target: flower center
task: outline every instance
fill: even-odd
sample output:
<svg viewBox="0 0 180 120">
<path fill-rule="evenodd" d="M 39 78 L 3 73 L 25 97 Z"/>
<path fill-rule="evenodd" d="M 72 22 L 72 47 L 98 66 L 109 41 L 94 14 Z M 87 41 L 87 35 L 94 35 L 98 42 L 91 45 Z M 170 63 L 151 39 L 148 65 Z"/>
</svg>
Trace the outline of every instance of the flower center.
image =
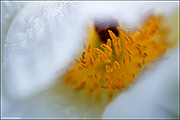
<svg viewBox="0 0 180 120">
<path fill-rule="evenodd" d="M 96 22 L 94 26 L 90 27 L 90 33 L 88 38 L 88 42 L 80 57 L 76 61 L 73 66 L 68 72 L 63 75 L 64 83 L 73 87 L 74 91 L 78 92 L 83 91 L 89 96 L 94 96 L 96 100 L 101 100 L 102 96 L 106 96 L 107 100 L 112 100 L 115 93 L 118 93 L 128 86 L 131 83 L 135 80 L 135 78 L 143 69 L 146 64 L 157 59 L 161 55 L 165 52 L 167 44 L 166 39 L 167 30 L 164 28 L 160 28 L 160 23 L 161 17 L 157 16 L 151 16 L 145 21 L 143 25 L 141 25 L 139 29 L 132 32 L 127 32 L 129 31 L 115 22 L 117 21 L 113 21 L 112 24 L 103 25 Z"/>
</svg>

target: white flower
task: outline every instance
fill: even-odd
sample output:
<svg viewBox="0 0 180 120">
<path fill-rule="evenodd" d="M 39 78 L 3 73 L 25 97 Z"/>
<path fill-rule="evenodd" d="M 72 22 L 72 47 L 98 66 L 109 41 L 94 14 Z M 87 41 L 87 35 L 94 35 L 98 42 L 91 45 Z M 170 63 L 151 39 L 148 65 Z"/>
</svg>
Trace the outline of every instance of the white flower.
<svg viewBox="0 0 180 120">
<path fill-rule="evenodd" d="M 106 108 L 102 109 L 97 106 L 97 110 L 81 108 L 78 107 L 80 103 L 73 103 L 73 99 L 66 101 L 62 96 L 53 94 L 49 90 L 56 82 L 58 77 L 65 71 L 72 60 L 78 53 L 79 49 L 83 47 L 83 42 L 86 36 L 86 30 L 87 24 L 91 23 L 92 18 L 99 16 L 108 16 L 110 15 L 122 20 L 125 24 L 132 25 L 136 24 L 140 20 L 147 11 L 153 8 L 154 12 L 159 12 L 168 17 L 177 10 L 178 4 L 177 2 L 23 2 L 25 3 L 17 2 L 2 2 L 2 25 L 3 29 L 2 33 L 3 47 L 3 58 L 2 65 L 3 69 L 2 84 L 2 117 L 40 118 L 58 118 L 99 117 L 110 118 L 179 118 L 178 111 L 178 48 L 174 49 L 168 53 L 166 53 L 164 59 L 159 61 L 156 66 L 147 71 L 141 76 L 140 76 L 138 81 L 125 91 L 119 94 Z M 172 39 L 177 39 L 177 33 L 176 28 L 174 28 L 175 38 Z M 14 6 L 12 10 L 11 6 Z"/>
</svg>

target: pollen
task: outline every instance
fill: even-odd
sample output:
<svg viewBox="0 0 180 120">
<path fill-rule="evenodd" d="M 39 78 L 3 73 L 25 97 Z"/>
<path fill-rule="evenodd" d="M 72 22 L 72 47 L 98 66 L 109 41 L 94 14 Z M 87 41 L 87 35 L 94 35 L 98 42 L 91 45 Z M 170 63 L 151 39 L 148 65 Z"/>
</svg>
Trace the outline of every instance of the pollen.
<svg viewBox="0 0 180 120">
<path fill-rule="evenodd" d="M 69 70 L 62 77 L 65 84 L 73 89 L 76 94 L 83 92 L 84 96 L 91 97 L 99 101 L 103 99 L 101 98 L 111 101 L 115 95 L 119 93 L 129 86 L 136 78 L 141 71 L 151 62 L 156 60 L 165 53 L 168 43 L 166 39 L 167 33 L 167 28 L 162 28 L 161 25 L 162 16 L 155 16 L 152 15 L 146 19 L 141 25 L 137 26 L 139 30 L 133 30 L 133 32 L 129 32 L 125 27 L 116 23 L 115 27 L 113 23 L 113 29 L 117 29 L 118 33 L 114 33 L 112 29 L 101 29 L 105 32 L 106 31 L 109 35 L 109 39 L 107 36 L 105 40 L 101 40 L 103 34 L 99 35 L 100 30 L 97 31 L 96 24 L 89 27 L 89 31 L 86 46 L 79 57 L 76 58 L 76 60 Z"/>
</svg>

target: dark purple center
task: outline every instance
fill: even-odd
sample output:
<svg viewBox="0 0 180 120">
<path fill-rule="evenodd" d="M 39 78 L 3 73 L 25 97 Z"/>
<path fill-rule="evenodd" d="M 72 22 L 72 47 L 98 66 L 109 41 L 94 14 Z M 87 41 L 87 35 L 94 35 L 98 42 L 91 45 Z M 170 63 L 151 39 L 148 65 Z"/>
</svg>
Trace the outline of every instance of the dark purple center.
<svg viewBox="0 0 180 120">
<path fill-rule="evenodd" d="M 118 33 L 117 26 L 119 25 L 117 20 L 116 20 L 112 18 L 99 18 L 94 20 L 95 29 L 99 36 L 101 41 L 105 43 L 108 41 L 106 40 L 110 38 L 108 31 L 108 30 L 112 30 L 113 33 L 117 36 L 119 36 L 119 31 Z"/>
</svg>

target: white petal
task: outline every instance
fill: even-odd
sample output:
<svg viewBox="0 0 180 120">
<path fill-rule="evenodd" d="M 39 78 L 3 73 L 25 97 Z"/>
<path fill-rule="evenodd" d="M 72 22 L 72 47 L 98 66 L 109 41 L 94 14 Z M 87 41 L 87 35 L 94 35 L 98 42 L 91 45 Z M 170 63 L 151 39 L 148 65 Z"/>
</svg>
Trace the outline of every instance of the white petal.
<svg viewBox="0 0 180 120">
<path fill-rule="evenodd" d="M 33 93 L 38 90 L 50 85 L 50 84 L 54 83 L 55 78 L 61 69 L 61 73 L 62 71 L 71 61 L 73 57 L 78 49 L 81 38 L 78 35 L 80 31 L 78 24 L 73 24 L 77 21 L 73 15 L 73 12 L 75 12 L 75 5 L 71 3 L 29 3 L 18 13 L 16 17 L 13 21 L 10 27 L 6 38 L 4 51 L 3 66 L 3 73 L 4 85 L 7 85 L 7 90 L 13 97 L 13 95 L 17 98 L 27 96 Z M 16 91 L 13 90 L 16 89 Z"/>
<path fill-rule="evenodd" d="M 178 49 L 177 49 L 172 52 L 170 56 L 156 65 L 154 68 L 149 71 L 147 71 L 132 87 L 125 91 L 116 98 L 112 103 L 108 105 L 104 113 L 103 117 L 106 118 L 138 118 L 177 118 L 178 116 Z"/>
</svg>

